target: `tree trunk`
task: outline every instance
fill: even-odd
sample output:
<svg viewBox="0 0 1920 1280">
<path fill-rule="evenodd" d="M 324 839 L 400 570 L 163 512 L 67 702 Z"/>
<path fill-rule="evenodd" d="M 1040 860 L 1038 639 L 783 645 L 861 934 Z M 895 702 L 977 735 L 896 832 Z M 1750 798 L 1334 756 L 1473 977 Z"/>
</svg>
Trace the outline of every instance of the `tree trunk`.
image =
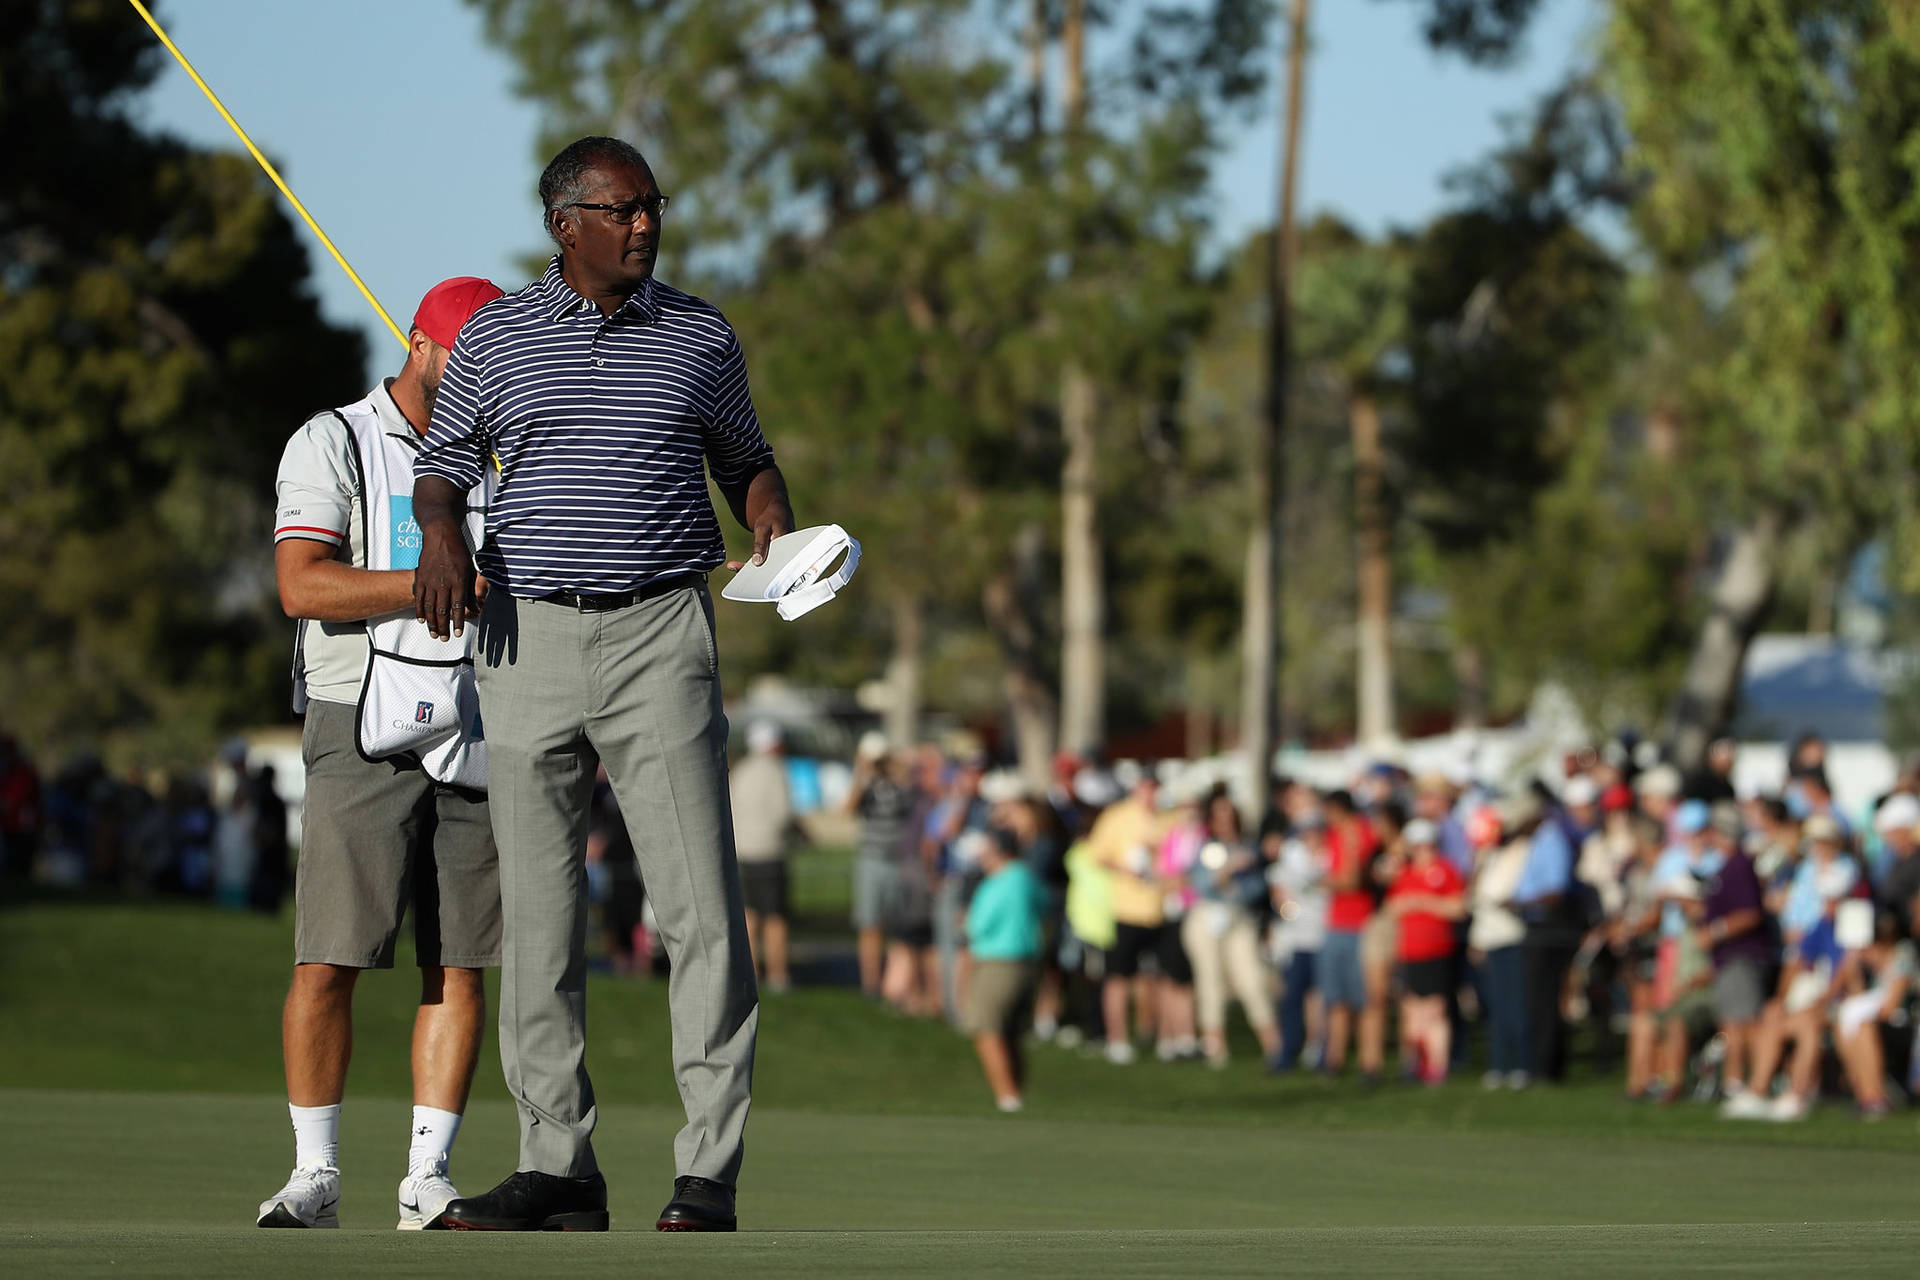
<svg viewBox="0 0 1920 1280">
<path fill-rule="evenodd" d="M 1062 36 L 1064 59 L 1063 107 L 1067 126 L 1070 131 L 1078 131 L 1084 116 L 1085 19 L 1084 0 L 1068 0 L 1063 17 Z"/>
<path fill-rule="evenodd" d="M 1062 373 L 1059 406 L 1065 456 L 1061 476 L 1061 597 L 1062 607 L 1060 719 L 1059 739 L 1069 751 L 1096 751 L 1104 744 L 1104 609 L 1103 548 L 1098 523 L 1098 394 L 1094 382 L 1081 366 L 1070 361 Z M 1083 0 L 1069 0 L 1064 17 L 1064 113 L 1071 156 L 1085 113 L 1084 45 L 1085 23 Z"/>
<path fill-rule="evenodd" d="M 918 742 L 924 659 L 924 601 L 916 595 L 903 592 L 894 596 L 891 602 L 893 647 L 886 673 L 889 699 L 884 720 L 887 737 L 895 749 L 903 749 Z"/>
<path fill-rule="evenodd" d="M 1452 662 L 1456 683 L 1456 700 L 1455 729 L 1476 730 L 1484 726 L 1486 712 L 1486 694 L 1484 660 L 1481 650 L 1476 645 L 1462 644 L 1453 650 Z"/>
<path fill-rule="evenodd" d="M 1748 645 L 1764 619 L 1776 582 L 1776 554 L 1785 517 L 1777 508 L 1763 508 L 1736 535 L 1713 591 L 1712 607 L 1700 635 L 1672 713 L 1667 734 L 1676 765 L 1685 772 L 1701 767 L 1708 744 L 1728 726 L 1736 709 L 1741 674 Z"/>
<path fill-rule="evenodd" d="M 1210 756 L 1215 748 L 1215 719 L 1207 674 L 1208 668 L 1201 654 L 1190 650 L 1186 656 L 1184 685 L 1185 719 L 1185 757 L 1190 760 L 1199 760 Z"/>
<path fill-rule="evenodd" d="M 1266 408 L 1262 429 L 1256 433 L 1252 462 L 1253 496 L 1243 599 L 1243 656 L 1242 737 L 1247 756 L 1248 792 L 1263 804 L 1270 791 L 1269 777 L 1275 745 L 1276 682 L 1280 664 L 1280 497 L 1284 490 L 1284 440 L 1288 399 L 1288 365 L 1290 341 L 1290 287 L 1296 241 L 1294 213 L 1309 0 L 1293 0 L 1286 54 L 1289 80 L 1282 140 L 1279 201 L 1272 257 Z"/>
<path fill-rule="evenodd" d="M 1357 738 L 1363 746 L 1379 746 L 1395 737 L 1391 635 L 1392 602 L 1390 533 L 1384 495 L 1384 462 L 1378 406 L 1370 392 L 1360 391 L 1351 396 L 1349 411 L 1355 466 L 1355 506 L 1358 578 L 1358 612 L 1356 634 L 1358 713 Z"/>
<path fill-rule="evenodd" d="M 1097 516 L 1097 393 L 1093 381 L 1078 366 L 1070 366 L 1062 377 L 1061 418 L 1066 454 L 1062 475 L 1062 564 L 1061 741 L 1068 750 L 1083 752 L 1099 748 L 1104 743 L 1104 614 L 1103 550 Z"/>
<path fill-rule="evenodd" d="M 1029 83 L 1028 96 L 1029 125 L 1031 136 L 1036 141 L 1041 137 L 1044 127 L 1045 97 L 1045 56 L 1047 29 L 1046 16 L 1046 0 L 1029 0 L 1028 19 L 1024 35 L 1026 58 L 1026 69 Z"/>
<path fill-rule="evenodd" d="M 1016 537 L 1011 566 L 988 582 L 983 593 L 983 611 L 1007 662 L 1005 686 L 1019 770 L 1029 787 L 1043 793 L 1050 781 L 1050 768 L 1055 749 L 1054 725 L 1058 707 L 1041 658 L 1041 616 L 1045 586 L 1045 533 L 1039 523 L 1028 523 Z"/>
</svg>

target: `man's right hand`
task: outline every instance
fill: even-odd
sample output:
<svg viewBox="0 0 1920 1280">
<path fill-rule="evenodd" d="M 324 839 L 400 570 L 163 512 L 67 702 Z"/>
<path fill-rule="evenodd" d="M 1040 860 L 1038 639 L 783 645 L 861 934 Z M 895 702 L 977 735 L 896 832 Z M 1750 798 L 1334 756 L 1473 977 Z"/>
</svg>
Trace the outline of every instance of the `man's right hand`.
<svg viewBox="0 0 1920 1280">
<path fill-rule="evenodd" d="M 414 581 L 416 616 L 423 621 L 436 639 L 462 636 L 467 617 L 477 614 L 474 586 L 475 572 L 457 522 L 423 523 L 423 546 Z"/>
</svg>

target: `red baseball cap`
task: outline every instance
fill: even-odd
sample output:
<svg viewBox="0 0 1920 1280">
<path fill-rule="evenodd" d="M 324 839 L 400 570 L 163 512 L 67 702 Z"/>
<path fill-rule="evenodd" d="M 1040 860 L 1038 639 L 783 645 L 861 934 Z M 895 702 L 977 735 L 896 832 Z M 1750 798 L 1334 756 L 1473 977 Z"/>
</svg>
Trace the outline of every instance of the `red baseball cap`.
<svg viewBox="0 0 1920 1280">
<path fill-rule="evenodd" d="M 458 277 L 442 281 L 427 292 L 414 315 L 411 327 L 424 333 L 439 345 L 452 349 L 459 331 L 473 314 L 488 302 L 503 296 L 503 291 L 488 280 L 476 277 Z"/>
</svg>

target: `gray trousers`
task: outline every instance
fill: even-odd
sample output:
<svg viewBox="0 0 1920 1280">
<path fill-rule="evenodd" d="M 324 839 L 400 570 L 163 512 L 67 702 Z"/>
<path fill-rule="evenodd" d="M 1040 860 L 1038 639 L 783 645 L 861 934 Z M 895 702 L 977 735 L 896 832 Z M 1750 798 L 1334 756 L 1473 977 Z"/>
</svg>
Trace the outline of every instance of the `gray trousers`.
<svg viewBox="0 0 1920 1280">
<path fill-rule="evenodd" d="M 492 591 L 481 617 L 477 677 L 489 757 L 489 799 L 499 852 L 504 931 L 500 1007 L 501 1056 L 506 1083 L 517 1101 L 521 1127 L 520 1170 L 581 1177 L 597 1170 L 590 1139 L 598 1116 L 585 1062 L 586 849 L 589 802 L 598 764 L 603 762 L 630 834 L 670 961 L 669 998 L 673 1063 L 688 1121 L 675 1142 L 676 1172 L 734 1184 L 741 1166 L 759 1009 L 738 880 L 727 786 L 726 743 L 710 598 L 703 583 L 614 611 L 590 613 Z"/>
</svg>

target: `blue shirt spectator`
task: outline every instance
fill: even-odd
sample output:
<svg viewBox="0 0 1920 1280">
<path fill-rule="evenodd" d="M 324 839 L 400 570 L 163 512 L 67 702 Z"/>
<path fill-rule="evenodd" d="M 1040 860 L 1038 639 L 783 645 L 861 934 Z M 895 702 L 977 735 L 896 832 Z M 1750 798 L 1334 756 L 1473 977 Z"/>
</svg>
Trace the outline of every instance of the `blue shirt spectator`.
<svg viewBox="0 0 1920 1280">
<path fill-rule="evenodd" d="M 1574 849 L 1565 832 L 1557 822 L 1548 819 L 1537 827 L 1530 841 L 1528 856 L 1513 896 L 1521 915 L 1530 922 L 1542 921 L 1549 912 L 1544 899 L 1568 893 L 1573 881 Z"/>
<path fill-rule="evenodd" d="M 1474 851 L 1463 821 L 1458 815 L 1458 810 L 1445 815 L 1438 823 L 1438 848 L 1443 858 L 1470 879 L 1474 871 Z"/>
<path fill-rule="evenodd" d="M 1851 859 L 1840 857 L 1823 864 L 1815 857 L 1807 857 L 1798 867 L 1780 916 L 1780 925 L 1783 932 L 1790 936 L 1808 932 L 1820 924 L 1824 918 L 1828 903 L 1852 893 L 1858 879 L 1858 867 Z"/>
</svg>

